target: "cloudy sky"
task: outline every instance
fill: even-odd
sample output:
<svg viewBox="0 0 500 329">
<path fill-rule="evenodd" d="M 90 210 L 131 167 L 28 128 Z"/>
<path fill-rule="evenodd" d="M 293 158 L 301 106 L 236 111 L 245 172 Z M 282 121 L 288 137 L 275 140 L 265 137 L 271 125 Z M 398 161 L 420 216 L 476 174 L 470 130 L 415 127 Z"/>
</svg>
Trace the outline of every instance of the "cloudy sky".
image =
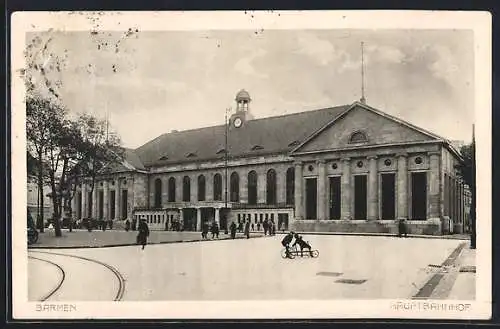
<svg viewBox="0 0 500 329">
<path fill-rule="evenodd" d="M 103 117 L 108 109 L 111 125 L 119 133 L 126 147 L 137 147 L 165 132 L 203 127 L 223 123 L 225 107 L 234 107 L 234 95 L 242 88 L 248 90 L 253 100 L 249 108 L 256 118 L 285 114 L 350 103 L 361 97 L 360 43 L 365 42 L 365 90 L 368 104 L 450 139 L 470 141 L 474 110 L 474 61 L 472 32 L 463 30 L 298 30 L 248 30 L 244 31 L 173 31 L 163 32 L 139 31 L 124 38 L 123 33 L 102 31 L 96 35 L 86 32 L 52 32 L 51 52 L 67 55 L 66 66 L 61 74 L 63 85 L 61 92 L 63 101 L 72 112 L 91 112 Z"/>
</svg>

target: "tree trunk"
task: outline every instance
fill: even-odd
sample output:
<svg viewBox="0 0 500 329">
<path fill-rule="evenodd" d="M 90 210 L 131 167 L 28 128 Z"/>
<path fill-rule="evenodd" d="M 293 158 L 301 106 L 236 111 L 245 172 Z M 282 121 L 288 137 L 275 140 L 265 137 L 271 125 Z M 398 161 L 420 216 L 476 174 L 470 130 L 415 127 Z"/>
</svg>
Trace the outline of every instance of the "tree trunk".
<svg viewBox="0 0 500 329">
<path fill-rule="evenodd" d="M 43 184 L 43 173 L 42 154 L 40 151 L 38 154 L 38 182 L 37 180 L 38 185 L 39 199 L 38 209 L 37 222 L 37 226 L 42 234 L 44 231 L 44 205 Z"/>
<path fill-rule="evenodd" d="M 56 237 L 60 237 L 62 236 L 60 219 L 61 219 L 59 210 L 60 200 L 59 202 L 60 197 L 57 193 L 57 189 L 55 184 L 55 180 L 54 173 L 51 173 L 51 179 L 52 195 L 54 214 L 53 219 L 53 223 L 55 231 L 55 235 Z"/>
</svg>

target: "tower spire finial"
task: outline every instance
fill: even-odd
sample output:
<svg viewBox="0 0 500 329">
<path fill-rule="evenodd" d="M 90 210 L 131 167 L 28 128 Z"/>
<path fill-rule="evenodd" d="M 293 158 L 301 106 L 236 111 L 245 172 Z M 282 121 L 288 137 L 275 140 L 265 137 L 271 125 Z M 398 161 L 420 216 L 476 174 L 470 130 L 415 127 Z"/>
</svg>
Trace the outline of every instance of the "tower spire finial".
<svg viewBox="0 0 500 329">
<path fill-rule="evenodd" d="M 366 104 L 365 92 L 364 87 L 364 42 L 361 42 L 361 95 L 362 93 L 361 97 L 360 102 L 364 104 Z"/>
</svg>

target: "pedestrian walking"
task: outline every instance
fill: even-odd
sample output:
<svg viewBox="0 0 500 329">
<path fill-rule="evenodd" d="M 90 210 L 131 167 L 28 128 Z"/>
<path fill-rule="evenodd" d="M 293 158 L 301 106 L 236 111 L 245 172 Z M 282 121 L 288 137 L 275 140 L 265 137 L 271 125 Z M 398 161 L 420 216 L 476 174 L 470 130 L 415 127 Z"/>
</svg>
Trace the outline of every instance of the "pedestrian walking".
<svg viewBox="0 0 500 329">
<path fill-rule="evenodd" d="M 247 221 L 245 225 L 245 229 L 244 233 L 247 237 L 247 239 L 249 239 L 250 227 L 250 221 Z"/>
<path fill-rule="evenodd" d="M 269 227 L 269 224 L 267 220 L 268 219 L 264 220 L 263 225 L 264 234 L 267 235 Z"/>
<path fill-rule="evenodd" d="M 141 219 L 139 223 L 137 239 L 137 244 L 138 244 L 142 245 L 142 249 L 143 251 L 147 243 L 147 239 L 149 235 L 149 229 L 147 224 L 144 219 Z"/>
<path fill-rule="evenodd" d="M 251 230 L 254 231 L 255 231 L 255 227 L 253 222 L 251 225 Z"/>
<path fill-rule="evenodd" d="M 276 226 L 274 222 L 275 221 L 271 219 L 270 228 L 270 235 L 274 236 L 276 231 Z"/>
<path fill-rule="evenodd" d="M 259 221 L 257 224 L 257 231 L 260 231 L 261 224 Z"/>
<path fill-rule="evenodd" d="M 212 234 L 212 239 L 216 238 L 218 239 L 219 232 L 219 228 L 217 222 L 213 221 L 215 222 L 213 223 L 211 232 Z"/>
<path fill-rule="evenodd" d="M 407 237 L 407 229 L 406 224 L 404 219 L 400 219 L 398 222 L 398 237 L 403 237 L 401 236 Z"/>
<path fill-rule="evenodd" d="M 235 239 L 237 227 L 235 223 L 233 221 L 230 226 L 231 238 L 231 239 Z"/>
<path fill-rule="evenodd" d="M 130 229 L 130 221 L 127 219 L 125 223 L 125 230 L 128 232 Z"/>
</svg>

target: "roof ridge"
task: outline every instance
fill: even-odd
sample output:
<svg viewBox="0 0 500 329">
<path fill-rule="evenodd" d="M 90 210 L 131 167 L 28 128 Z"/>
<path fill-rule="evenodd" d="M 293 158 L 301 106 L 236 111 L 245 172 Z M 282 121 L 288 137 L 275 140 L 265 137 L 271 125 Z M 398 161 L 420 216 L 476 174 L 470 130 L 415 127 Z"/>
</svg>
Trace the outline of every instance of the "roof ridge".
<svg viewBox="0 0 500 329">
<path fill-rule="evenodd" d="M 248 121 L 256 121 L 270 119 L 282 118 L 284 117 L 297 115 L 309 113 L 314 112 L 324 111 L 327 110 L 339 108 L 346 107 L 350 106 L 350 104 L 346 104 L 342 105 L 334 106 L 322 108 L 309 110 L 298 112 L 284 114 L 259 118 L 253 119 Z"/>
</svg>

